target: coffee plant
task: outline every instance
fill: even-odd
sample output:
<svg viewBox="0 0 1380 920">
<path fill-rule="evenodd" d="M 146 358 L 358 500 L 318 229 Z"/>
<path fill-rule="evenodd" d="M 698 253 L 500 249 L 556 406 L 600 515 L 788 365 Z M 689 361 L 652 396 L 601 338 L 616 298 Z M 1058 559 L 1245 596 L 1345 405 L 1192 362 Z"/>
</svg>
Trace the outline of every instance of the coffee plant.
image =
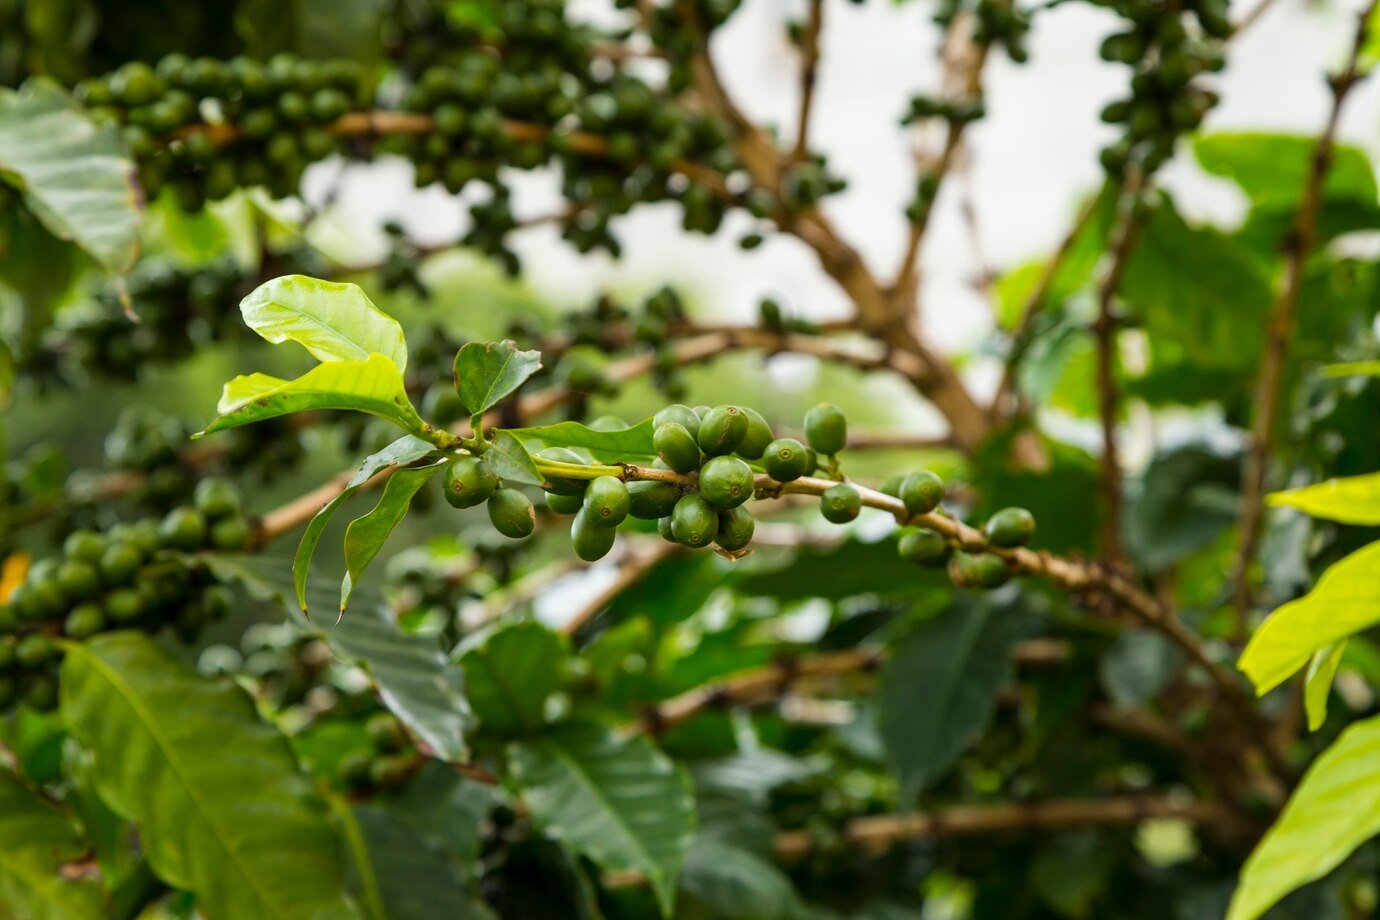
<svg viewBox="0 0 1380 920">
<path fill-rule="evenodd" d="M 1373 916 L 1380 901 L 1380 534 L 1380 258 L 1380 197 L 1370 157 L 1337 132 L 1378 58 L 1374 4 L 1315 13 L 1347 25 L 1314 134 L 1215 131 L 1212 112 L 1239 36 L 1270 11 L 1214 1 L 1097 0 L 1109 29 L 1085 42 L 1126 84 L 1106 107 L 1096 186 L 1043 257 L 981 278 L 996 320 L 968 349 L 944 350 L 920 316 L 943 313 L 921 275 L 936 204 L 953 197 L 987 109 L 987 63 L 1024 64 L 1053 3 L 939 0 L 929 12 L 943 76 L 895 113 L 916 152 L 914 183 L 894 196 L 902 259 L 886 273 L 842 233 L 833 211 L 850 178 L 825 156 L 815 88 L 830 78 L 829 25 L 854 3 L 612 0 L 596 13 L 564 0 L 370 0 L 149 4 L 117 0 L 0 0 L 0 840 L 0 918 L 855 918 L 1268 918 Z M 849 306 L 827 321 L 762 284 L 752 315 L 718 321 L 692 289 L 665 280 L 576 303 L 552 303 L 523 286 L 522 234 L 546 226 L 579 257 L 618 259 L 630 213 L 672 211 L 687 234 L 728 235 L 750 254 L 769 240 L 812 257 Z M 799 72 L 794 120 L 759 124 L 722 78 L 715 37 L 757 4 L 776 18 Z M 422 242 L 401 222 L 345 229 L 332 216 L 344 169 L 365 175 L 386 160 L 468 213 L 453 240 Z M 1162 179 L 1171 163 L 1234 183 L 1247 207 L 1233 226 L 1193 220 Z M 547 181 L 556 210 L 532 212 L 523 173 Z M 918 438 L 908 421 L 920 405 L 944 423 L 940 438 Z"/>
</svg>

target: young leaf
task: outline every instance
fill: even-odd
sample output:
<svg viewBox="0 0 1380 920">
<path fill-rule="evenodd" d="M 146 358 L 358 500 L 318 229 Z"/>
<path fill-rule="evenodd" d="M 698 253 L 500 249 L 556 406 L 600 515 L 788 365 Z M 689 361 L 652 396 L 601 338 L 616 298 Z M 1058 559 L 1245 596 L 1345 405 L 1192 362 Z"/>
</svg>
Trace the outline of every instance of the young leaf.
<svg viewBox="0 0 1380 920">
<path fill-rule="evenodd" d="M 211 554 L 204 558 L 219 576 L 236 580 L 255 595 L 281 604 L 298 630 L 323 641 L 339 659 L 362 667 L 372 678 L 381 700 L 437 758 L 454 763 L 463 761 L 468 754 L 463 734 L 472 721 L 463 690 L 462 671 L 439 651 L 434 640 L 404 632 L 397 625 L 384 597 L 366 587 L 356 591 L 351 616 L 328 628 L 309 621 L 292 600 L 294 575 L 281 558 L 257 556 L 234 556 Z M 324 586 L 310 598 L 314 603 L 329 604 L 335 600 Z"/>
<path fill-rule="evenodd" d="M 541 485 L 543 477 L 538 470 L 532 457 L 524 444 L 508 430 L 494 430 L 493 441 L 486 455 L 496 474 L 509 484 Z"/>
<path fill-rule="evenodd" d="M 1347 645 L 1347 640 L 1342 640 L 1314 653 L 1307 670 L 1305 681 L 1305 706 L 1310 731 L 1317 731 L 1325 723 L 1328 700 L 1335 675 Z"/>
<path fill-rule="evenodd" d="M 469 342 L 459 349 L 454 362 L 455 387 L 460 399 L 471 414 L 476 415 L 485 412 L 512 392 L 541 368 L 540 352 L 536 351 L 520 351 L 514 342 L 506 340 L 498 343 Z"/>
<path fill-rule="evenodd" d="M 357 915 L 343 894 L 343 869 L 339 844 L 324 807 L 300 769 L 284 736 L 260 717 L 251 698 L 234 683 L 203 679 L 140 632 L 113 632 L 67 648 L 61 671 L 63 717 L 94 756 L 93 776 L 101 797 L 119 814 L 139 824 L 141 849 L 155 873 L 172 887 L 191 891 L 206 914 L 231 920 L 273 918 L 345 918 Z"/>
<path fill-rule="evenodd" d="M 1313 517 L 1349 524 L 1369 526 L 1380 525 L 1380 472 L 1363 475 L 1334 479 L 1294 489 L 1272 493 L 1266 499 L 1271 507 L 1293 507 Z"/>
<path fill-rule="evenodd" d="M 125 157 L 116 125 L 91 122 L 59 85 L 45 77 L 28 81 L 20 92 L 0 87 L 0 180 L 18 187 L 31 211 L 53 235 L 75 243 L 111 274 L 127 272 L 138 257 L 140 213 L 133 163 Z"/>
<path fill-rule="evenodd" d="M 265 282 L 241 301 L 240 307 L 245 323 L 268 342 L 276 344 L 291 340 L 300 344 L 321 362 L 364 361 L 372 354 L 381 354 L 390 359 L 401 373 L 406 370 L 408 356 L 402 328 L 395 319 L 378 309 L 357 285 L 326 281 L 301 275 L 287 275 Z"/>
<path fill-rule="evenodd" d="M 416 469 L 401 469 L 388 479 L 379 501 L 369 513 L 353 521 L 347 529 L 344 541 L 344 552 L 347 570 L 341 585 L 340 612 L 344 613 L 354 587 L 363 571 L 376 555 L 393 530 L 407 514 L 413 496 L 442 469 L 443 463 Z"/>
<path fill-rule="evenodd" d="M 983 730 L 995 711 L 997 693 L 1012 679 L 1011 647 L 1028 633 L 1028 622 L 1018 611 L 985 603 L 957 606 L 912 630 L 900 643 L 884 669 L 880 691 L 881 732 L 890 757 L 901 778 L 903 803 L 911 804 L 922 790 L 956 761 L 974 735 Z"/>
<path fill-rule="evenodd" d="M 569 649 L 561 636 L 536 622 L 528 620 L 510 624 L 498 624 L 467 637 L 455 653 L 465 671 L 468 698 L 484 729 L 491 732 L 510 735 L 535 731 L 545 723 L 544 706 L 548 697 L 562 686 Z"/>
<path fill-rule="evenodd" d="M 387 356 L 376 353 L 361 361 L 339 361 L 321 364 L 297 379 L 283 382 L 277 387 L 264 389 L 272 378 L 261 374 L 238 377 L 226 383 L 220 403 L 222 414 L 194 438 L 267 419 L 309 410 L 336 409 L 361 411 L 390 421 L 412 434 L 425 436 L 431 429 L 419 416 L 408 398 L 401 373 Z"/>
<path fill-rule="evenodd" d="M 1307 595 L 1283 605 L 1267 618 L 1252 636 L 1238 662 L 1238 667 L 1251 679 L 1258 693 L 1262 695 L 1277 686 L 1305 665 L 1314 653 L 1367 628 L 1380 621 L 1380 541 L 1360 549 L 1331 566 Z"/>
<path fill-rule="evenodd" d="M 427 457 L 435 448 L 429 443 L 409 435 L 392 442 L 382 450 L 366 458 L 354 475 L 340 492 L 311 519 L 306 528 L 295 555 L 293 566 L 293 579 L 296 597 L 302 613 L 307 611 L 306 587 L 310 561 L 327 525 L 338 508 L 369 480 L 386 468 L 406 465 Z"/>
<path fill-rule="evenodd" d="M 1380 716 L 1350 725 L 1310 767 L 1277 820 L 1247 859 L 1227 915 L 1227 920 L 1253 920 L 1298 887 L 1327 874 L 1380 829 Z"/>
<path fill-rule="evenodd" d="M 634 426 L 610 431 L 596 430 L 572 421 L 561 422 L 547 426 L 509 429 L 514 436 L 525 443 L 533 442 L 542 447 L 556 447 L 580 448 L 589 452 L 596 460 L 609 461 L 648 458 L 655 456 L 653 444 L 653 421 L 649 418 Z"/>
<path fill-rule="evenodd" d="M 608 871 L 634 871 L 646 875 L 665 916 L 671 912 L 679 871 L 694 836 L 695 808 L 689 776 L 643 737 L 620 738 L 605 728 L 574 724 L 543 737 L 509 746 L 509 766 L 538 828 Z"/>
<path fill-rule="evenodd" d="M 0 907 L 6 914 L 36 920 L 64 920 L 105 915 L 100 882 L 89 875 L 67 875 L 63 870 L 70 864 L 81 862 L 88 856 L 88 844 L 80 836 L 75 820 L 61 807 L 51 803 L 30 789 L 7 767 L 0 766 L 0 851 L 5 855 L 0 861 Z"/>
</svg>

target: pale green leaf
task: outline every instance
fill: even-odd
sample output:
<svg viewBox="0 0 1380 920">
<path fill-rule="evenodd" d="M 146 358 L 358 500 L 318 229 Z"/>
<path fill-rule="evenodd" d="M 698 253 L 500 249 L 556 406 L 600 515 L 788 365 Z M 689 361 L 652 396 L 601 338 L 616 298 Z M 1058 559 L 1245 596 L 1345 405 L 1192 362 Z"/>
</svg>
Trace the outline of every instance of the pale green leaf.
<svg viewBox="0 0 1380 920">
<path fill-rule="evenodd" d="M 510 429 L 513 435 L 533 449 L 544 447 L 582 448 L 598 461 L 612 461 L 651 458 L 656 455 L 653 445 L 653 421 L 649 418 L 634 426 L 609 431 L 593 429 L 571 420 L 546 426 Z"/>
<path fill-rule="evenodd" d="M 389 478 L 377 504 L 369 513 L 351 522 L 344 537 L 344 553 L 347 570 L 341 585 L 340 611 L 345 612 L 350 596 L 362 572 L 375 557 L 390 534 L 406 515 L 414 495 L 442 469 L 443 463 L 416 469 L 401 469 Z"/>
<path fill-rule="evenodd" d="M 29 788 L 8 768 L 0 766 L 0 878 L 0 914 L 34 920 L 79 920 L 102 917 L 105 913 L 99 881 L 87 874 L 69 879 L 63 877 L 63 867 L 82 862 L 87 856 L 88 844 L 83 840 L 72 816 L 61 807 L 48 801 Z"/>
<path fill-rule="evenodd" d="M 520 439 L 507 430 L 494 430 L 493 441 L 485 456 L 498 476 L 508 484 L 540 485 L 543 481 L 543 477 L 537 468 L 530 453 Z"/>
<path fill-rule="evenodd" d="M 483 414 L 512 392 L 541 368 L 540 351 L 520 351 L 513 341 L 496 342 L 469 342 L 459 349 L 454 362 L 455 388 L 462 402 L 473 415 Z"/>
<path fill-rule="evenodd" d="M 535 621 L 526 620 L 508 624 L 497 624 L 467 637 L 456 650 L 457 659 L 465 669 L 468 698 L 484 729 L 495 734 L 515 734 L 535 731 L 545 723 L 544 708 L 547 698 L 563 685 L 569 648 L 563 637 Z"/>
<path fill-rule="evenodd" d="M 643 737 L 620 738 L 608 729 L 592 726 L 569 726 L 542 738 L 510 745 L 508 758 L 511 772 L 538 828 L 571 849 L 586 856 L 606 871 L 642 873 L 648 880 L 665 915 L 670 913 L 680 869 L 694 837 L 695 807 L 689 776 Z"/>
<path fill-rule="evenodd" d="M 1305 706 L 1310 731 L 1317 731 L 1326 721 L 1327 705 L 1333 681 L 1347 645 L 1347 640 L 1342 640 L 1314 653 L 1307 670 L 1305 680 Z"/>
<path fill-rule="evenodd" d="M 94 123 L 80 110 L 61 87 L 47 78 L 30 79 L 19 92 L 0 87 L 0 180 L 19 188 L 28 207 L 53 235 L 76 243 L 109 273 L 128 272 L 138 257 L 140 213 L 133 163 L 124 155 L 116 125 Z"/>
<path fill-rule="evenodd" d="M 372 354 L 381 354 L 390 359 L 400 372 L 407 369 L 407 351 L 402 328 L 394 318 L 378 309 L 356 284 L 332 282 L 301 275 L 287 275 L 265 282 L 243 299 L 240 306 L 245 323 L 266 340 L 275 344 L 290 340 L 299 343 L 321 362 L 364 361 Z"/>
<path fill-rule="evenodd" d="M 403 466 L 426 458 L 435 448 L 429 443 L 409 435 L 392 442 L 382 450 L 366 458 L 344 488 L 309 521 L 294 557 L 293 579 L 297 601 L 302 612 L 308 611 L 306 593 L 310 561 L 329 522 L 338 508 L 369 480 L 384 470 L 396 466 Z"/>
<path fill-rule="evenodd" d="M 460 667 L 448 661 L 433 640 L 403 631 L 397 624 L 384 597 L 366 587 L 357 591 L 351 615 L 335 625 L 321 625 L 308 620 L 293 601 L 293 577 L 285 559 L 260 556 L 225 556 L 212 553 L 205 558 L 219 576 L 237 580 L 256 595 L 281 604 L 297 629 L 324 642 L 339 659 L 363 668 L 373 680 L 382 704 L 399 718 L 434 757 L 450 762 L 461 762 L 468 756 L 464 734 L 471 721 Z M 333 603 L 334 599 L 323 587 L 310 598 L 323 604 Z"/>
<path fill-rule="evenodd" d="M 1344 523 L 1371 526 L 1380 525 L 1380 472 L 1330 480 L 1294 489 L 1272 493 L 1267 498 L 1267 503 L 1274 507 L 1293 507 L 1311 516 Z"/>
<path fill-rule="evenodd" d="M 100 796 L 119 814 L 138 823 L 142 850 L 154 872 L 171 886 L 193 892 L 207 916 L 245 920 L 354 917 L 356 913 L 345 897 L 340 845 L 325 808 L 298 765 L 284 736 L 260 717 L 251 698 L 235 683 L 203 679 L 140 632 L 113 632 L 81 644 L 68 644 L 61 672 L 63 717 L 94 756 L 93 776 Z"/>
<path fill-rule="evenodd" d="M 361 361 L 337 361 L 321 364 L 296 379 L 262 392 L 236 404 L 231 393 L 242 394 L 263 382 L 263 378 L 247 382 L 251 378 L 239 377 L 227 384 L 220 403 L 234 406 L 231 411 L 220 416 L 195 437 L 272 418 L 304 411 L 331 409 L 360 411 L 392 422 L 412 434 L 423 436 L 432 430 L 418 415 L 407 396 L 401 372 L 387 356 L 376 353 Z"/>
<path fill-rule="evenodd" d="M 1281 606 L 1264 621 L 1252 636 L 1237 665 L 1251 680 L 1259 694 L 1264 694 L 1306 665 L 1313 654 L 1380 622 L 1380 541 L 1362 548 L 1331 566 L 1307 595 Z"/>
<path fill-rule="evenodd" d="M 1368 361 L 1344 362 L 1327 365 L 1322 368 L 1322 376 L 1329 378 L 1341 378 L 1353 376 L 1380 376 L 1380 360 L 1372 360 Z"/>
<path fill-rule="evenodd" d="M 217 413 L 224 415 L 233 412 L 254 400 L 289 384 L 289 380 L 258 372 L 238 376 L 225 383 L 217 406 Z"/>
<path fill-rule="evenodd" d="M 1317 145 L 1316 138 L 1308 136 L 1259 133 L 1217 133 L 1203 136 L 1194 141 L 1193 150 L 1201 166 L 1208 172 L 1231 180 L 1239 186 L 1256 206 L 1294 207 L 1301 196 Z M 1377 195 L 1377 186 L 1368 158 L 1362 150 L 1339 144 L 1334 150 L 1324 192 L 1328 198 L 1347 198 L 1374 203 Z"/>
<path fill-rule="evenodd" d="M 1330 872 L 1358 847 L 1380 830 L 1380 716 L 1349 726 L 1332 745 L 1314 761 L 1276 821 L 1247 860 L 1227 915 L 1227 920 L 1253 920 L 1295 889 Z"/>
</svg>

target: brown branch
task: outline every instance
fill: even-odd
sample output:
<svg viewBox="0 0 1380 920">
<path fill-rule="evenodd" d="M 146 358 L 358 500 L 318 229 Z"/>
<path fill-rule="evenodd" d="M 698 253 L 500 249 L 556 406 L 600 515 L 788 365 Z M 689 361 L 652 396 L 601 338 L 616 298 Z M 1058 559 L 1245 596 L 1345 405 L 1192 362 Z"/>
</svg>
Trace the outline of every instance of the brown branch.
<svg viewBox="0 0 1380 920">
<path fill-rule="evenodd" d="M 852 819 L 842 830 L 843 843 L 874 855 L 902 841 L 1022 831 L 1028 832 L 1075 827 L 1128 825 L 1155 818 L 1170 818 L 1216 826 L 1233 835 L 1250 831 L 1235 812 L 1218 803 L 1185 799 L 1171 795 L 1138 794 L 1111 798 L 955 806 L 922 813 L 898 815 L 876 815 Z M 802 857 L 816 848 L 816 838 L 808 831 L 792 831 L 779 834 L 775 840 L 776 856 L 787 859 Z"/>
<path fill-rule="evenodd" d="M 809 153 L 808 140 L 820 54 L 820 40 L 823 23 L 823 0 L 810 0 L 808 19 L 801 36 L 801 50 L 803 57 L 800 76 L 800 98 L 797 123 L 797 136 L 791 159 L 797 162 L 804 160 Z"/>
<path fill-rule="evenodd" d="M 1101 512 L 1099 527 L 1099 548 L 1104 562 L 1118 568 L 1123 562 L 1121 535 L 1122 507 L 1122 475 L 1117 436 L 1119 397 L 1116 380 L 1117 366 L 1117 317 L 1114 311 L 1120 283 L 1138 234 L 1137 210 L 1143 175 L 1137 168 L 1131 166 L 1121 193 L 1109 247 L 1109 262 L 1098 287 L 1098 314 L 1092 328 L 1096 349 L 1096 384 L 1103 448 L 1099 466 L 1099 485 Z"/>
<path fill-rule="evenodd" d="M 1251 569 L 1259 547 L 1263 521 L 1263 497 L 1268 461 L 1281 399 L 1282 382 L 1308 257 L 1315 246 L 1326 178 L 1332 166 L 1336 136 L 1343 107 L 1352 88 L 1365 76 L 1359 69 L 1360 56 L 1367 37 L 1369 20 L 1376 7 L 1376 0 L 1371 0 L 1359 15 L 1352 46 L 1342 73 L 1331 80 L 1332 100 L 1330 113 L 1316 144 L 1293 224 L 1284 242 L 1285 275 L 1267 320 L 1266 347 L 1255 389 L 1253 404 L 1255 413 L 1250 450 L 1245 460 L 1239 521 L 1240 545 L 1232 582 L 1237 635 L 1244 635 L 1252 602 Z"/>
</svg>

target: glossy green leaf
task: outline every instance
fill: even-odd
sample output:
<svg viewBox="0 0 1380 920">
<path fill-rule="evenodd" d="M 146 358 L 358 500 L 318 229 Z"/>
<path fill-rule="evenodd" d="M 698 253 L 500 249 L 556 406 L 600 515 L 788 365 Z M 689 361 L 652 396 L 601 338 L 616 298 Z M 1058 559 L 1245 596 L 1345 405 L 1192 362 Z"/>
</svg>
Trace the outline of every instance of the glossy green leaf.
<svg viewBox="0 0 1380 920">
<path fill-rule="evenodd" d="M 54 236 L 74 242 L 109 273 L 128 272 L 138 257 L 141 213 L 133 163 L 125 156 L 116 126 L 92 122 L 59 85 L 47 78 L 30 79 L 19 92 L 0 87 L 0 180 L 19 188 L 28 207 Z"/>
<path fill-rule="evenodd" d="M 378 503 L 369 513 L 351 522 L 347 529 L 344 540 L 344 553 L 347 571 L 342 581 L 340 599 L 340 612 L 344 612 L 348 605 L 350 597 L 363 571 L 375 557 L 392 532 L 408 513 L 413 496 L 443 468 L 443 464 L 434 464 L 428 467 L 400 469 L 388 479 Z"/>
<path fill-rule="evenodd" d="M 361 411 L 392 422 L 411 434 L 424 436 L 431 430 L 418 415 L 407 396 L 402 375 L 389 357 L 376 353 L 361 361 L 337 361 L 320 364 L 300 377 L 272 389 L 263 389 L 270 378 L 261 374 L 236 377 L 226 384 L 218 408 L 222 414 L 194 438 L 267 419 L 305 411 L 329 409 Z"/>
<path fill-rule="evenodd" d="M 326 281 L 301 275 L 287 275 L 265 282 L 241 300 L 240 309 L 245 323 L 267 341 L 277 344 L 287 341 L 296 341 L 322 362 L 358 362 L 367 360 L 372 354 L 380 354 L 390 359 L 401 373 L 406 370 L 408 356 L 402 328 L 394 318 L 378 309 L 356 284 Z"/>
<path fill-rule="evenodd" d="M 1380 525 L 1380 472 L 1363 475 L 1334 479 L 1290 490 L 1271 493 L 1266 502 L 1273 507 L 1292 507 L 1314 517 L 1350 524 L 1370 526 Z"/>
<path fill-rule="evenodd" d="M 679 872 L 694 835 L 695 809 L 689 776 L 643 737 L 620 738 L 605 727 L 574 725 L 533 740 L 510 745 L 508 759 L 512 774 L 537 828 L 607 870 L 639 872 L 646 876 L 665 915 L 670 913 Z"/>
<path fill-rule="evenodd" d="M 293 565 L 293 582 L 299 609 L 307 613 L 307 581 L 311 559 L 327 525 L 340 506 L 374 476 L 391 467 L 404 466 L 426 458 L 435 448 L 430 443 L 408 435 L 393 442 L 382 450 L 366 458 L 342 490 L 315 515 L 307 525 L 295 555 Z"/>
<path fill-rule="evenodd" d="M 366 588 L 358 589 L 350 616 L 331 626 L 307 620 L 294 600 L 293 576 L 285 559 L 261 556 L 234 556 L 211 554 L 205 559 L 220 576 L 236 580 L 258 596 L 281 604 L 296 628 L 323 641 L 338 658 L 363 668 L 373 680 L 383 705 L 396 715 L 435 757 L 450 762 L 463 762 L 467 755 L 464 734 L 471 720 L 464 694 L 462 672 L 439 651 L 434 640 L 404 632 L 397 624 L 384 597 Z M 308 596 L 313 603 L 325 590 L 319 590 Z M 320 603 L 330 604 L 334 598 L 327 594 Z"/>
<path fill-rule="evenodd" d="M 363 853 L 353 853 L 356 859 L 351 877 L 352 888 L 358 891 L 364 888 L 363 880 L 367 878 L 381 905 L 380 920 L 431 920 L 438 917 L 487 919 L 494 915 L 471 892 L 465 879 L 440 851 L 425 840 L 419 840 L 413 826 L 384 808 L 373 805 L 355 805 L 351 812 Z"/>
<path fill-rule="evenodd" d="M 1291 891 L 1330 872 L 1359 846 L 1380 831 L 1380 717 L 1374 717 L 1350 726 L 1312 764 L 1277 820 L 1245 862 L 1226 920 L 1254 920 Z"/>
<path fill-rule="evenodd" d="M 653 424 L 650 418 L 634 426 L 608 431 L 596 430 L 576 422 L 568 421 L 545 426 L 511 429 L 511 433 L 534 450 L 543 447 L 563 447 L 584 449 L 597 461 L 614 462 L 620 460 L 644 459 L 656 456 L 653 444 Z"/>
<path fill-rule="evenodd" d="M 519 350 L 514 342 L 506 340 L 502 342 L 468 342 L 458 350 L 454 363 L 455 388 L 463 404 L 474 415 L 482 414 L 510 394 L 542 367 L 540 352 Z"/>
<path fill-rule="evenodd" d="M 886 664 L 879 693 L 881 733 L 890 759 L 901 779 L 903 803 L 912 804 L 921 791 L 956 761 L 973 737 L 986 726 L 995 711 L 998 692 L 1014 678 L 1010 649 L 1029 632 L 1028 621 L 1016 610 L 983 602 L 973 604 L 959 603 L 933 619 L 925 621 L 901 639 Z"/>
<path fill-rule="evenodd" d="M 492 443 L 485 456 L 498 476 L 509 484 L 541 485 L 544 478 L 538 470 L 529 451 L 519 439 L 507 430 L 494 430 Z"/>
<path fill-rule="evenodd" d="M 1343 640 L 1314 653 L 1307 670 L 1305 678 L 1305 707 L 1310 731 L 1317 731 L 1325 723 L 1328 700 L 1334 678 L 1347 646 L 1347 640 Z"/>
<path fill-rule="evenodd" d="M 76 735 L 94 754 L 93 776 L 100 795 L 118 813 L 138 823 L 143 853 L 157 875 L 172 886 L 194 892 L 205 914 L 226 918 L 343 918 L 357 915 L 345 897 L 340 845 L 324 807 L 296 762 L 286 739 L 260 717 L 252 700 L 237 684 L 201 678 L 140 632 L 113 632 L 81 644 L 69 644 L 62 668 L 62 713 Z"/>
<path fill-rule="evenodd" d="M 0 914 L 32 920 L 80 920 L 105 916 L 99 879 L 87 874 L 64 878 L 64 868 L 81 863 L 88 857 L 88 845 L 83 839 L 73 818 L 64 808 L 47 800 L 25 785 L 8 767 L 0 766 L 0 868 Z"/>
<path fill-rule="evenodd" d="M 455 652 L 466 674 L 466 688 L 471 707 L 486 731 L 502 735 L 531 733 L 545 724 L 544 708 L 548 697 L 563 685 L 569 650 L 566 639 L 536 621 L 524 620 L 514 623 L 500 623 L 468 636 Z"/>
<path fill-rule="evenodd" d="M 1259 694 L 1264 694 L 1306 665 L 1313 654 L 1380 622 L 1380 541 L 1364 547 L 1332 565 L 1307 595 L 1283 605 L 1273 612 L 1253 634 L 1238 662 L 1238 667 L 1250 678 Z"/>
</svg>

